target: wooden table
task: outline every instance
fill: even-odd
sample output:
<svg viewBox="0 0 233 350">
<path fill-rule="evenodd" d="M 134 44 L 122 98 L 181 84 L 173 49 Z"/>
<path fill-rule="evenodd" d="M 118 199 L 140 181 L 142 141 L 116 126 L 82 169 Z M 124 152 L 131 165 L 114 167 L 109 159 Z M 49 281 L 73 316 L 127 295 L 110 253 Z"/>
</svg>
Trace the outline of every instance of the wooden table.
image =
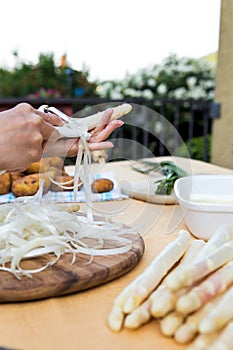
<svg viewBox="0 0 233 350">
<path fill-rule="evenodd" d="M 161 334 L 156 321 L 152 321 L 135 331 L 124 330 L 119 333 L 113 333 L 107 328 L 106 320 L 114 299 L 125 286 L 142 272 L 167 243 L 175 238 L 180 228 L 185 228 L 178 205 L 156 205 L 129 198 L 121 201 L 98 203 L 94 203 L 94 209 L 99 212 L 106 212 L 118 213 L 118 219 L 129 225 L 138 227 L 138 231 L 143 235 L 145 243 L 145 253 L 137 266 L 129 273 L 113 281 L 92 289 L 67 296 L 38 301 L 6 304 L 1 304 L 0 320 L 1 328 L 0 345 L 23 350 L 75 350 L 79 349 L 86 350 L 103 350 L 107 349 L 116 350 L 122 349 L 143 350 L 150 349 L 169 350 L 185 349 L 187 347 L 177 345 L 174 340 L 165 338 Z M 233 173 L 233 171 L 198 161 L 192 161 L 176 157 L 177 164 L 186 169 L 195 173 L 203 173 L 226 174 Z M 104 171 L 112 169 L 119 181 L 140 180 L 145 176 L 130 169 L 130 162 L 117 162 L 104 165 Z M 85 205 L 81 204 L 81 210 L 85 212 Z"/>
</svg>

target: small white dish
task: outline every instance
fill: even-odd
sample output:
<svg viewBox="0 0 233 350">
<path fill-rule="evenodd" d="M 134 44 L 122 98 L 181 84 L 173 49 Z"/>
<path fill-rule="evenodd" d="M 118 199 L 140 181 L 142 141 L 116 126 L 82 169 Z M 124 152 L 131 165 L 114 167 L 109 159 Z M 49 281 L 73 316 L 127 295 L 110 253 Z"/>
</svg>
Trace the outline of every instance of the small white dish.
<svg viewBox="0 0 233 350">
<path fill-rule="evenodd" d="M 174 190 L 182 211 L 184 221 L 191 233 L 198 238 L 208 240 L 212 235 L 221 225 L 226 224 L 233 225 L 233 175 L 192 175 L 194 176 L 189 176 L 178 179 L 175 183 Z"/>
</svg>

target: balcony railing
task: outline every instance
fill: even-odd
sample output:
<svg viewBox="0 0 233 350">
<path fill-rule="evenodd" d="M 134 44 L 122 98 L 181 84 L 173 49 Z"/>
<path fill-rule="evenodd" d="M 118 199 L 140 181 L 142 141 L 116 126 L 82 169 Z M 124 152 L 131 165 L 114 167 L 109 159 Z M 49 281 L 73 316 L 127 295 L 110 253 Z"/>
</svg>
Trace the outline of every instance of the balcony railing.
<svg viewBox="0 0 233 350">
<path fill-rule="evenodd" d="M 220 117 L 220 104 L 203 100 L 188 100 L 160 99 L 152 100 L 137 98 L 118 100 L 102 99 L 95 97 L 93 98 L 44 99 L 24 99 L 8 98 L 0 99 L 0 110 L 8 109 L 21 102 L 27 102 L 31 104 L 36 108 L 43 104 L 47 104 L 59 108 L 69 115 L 73 114 L 79 117 L 85 116 L 106 108 L 125 102 L 131 103 L 134 107 L 130 115 L 124 118 L 125 124 L 122 128 L 116 130 L 111 136 L 114 141 L 114 148 L 111 152 L 110 158 L 115 160 L 120 159 L 137 159 L 153 155 L 157 156 L 170 155 L 178 155 L 185 156 L 189 155 L 193 158 L 209 161 L 210 155 L 212 124 L 212 119 Z"/>
</svg>

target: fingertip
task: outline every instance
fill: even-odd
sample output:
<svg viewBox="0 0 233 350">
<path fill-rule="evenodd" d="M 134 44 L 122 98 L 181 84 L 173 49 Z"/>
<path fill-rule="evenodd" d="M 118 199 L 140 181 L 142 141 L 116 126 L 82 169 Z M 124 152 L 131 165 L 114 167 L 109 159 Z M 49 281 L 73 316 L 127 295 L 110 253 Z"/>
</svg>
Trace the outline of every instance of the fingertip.
<svg viewBox="0 0 233 350">
<path fill-rule="evenodd" d="M 107 109 L 103 115 L 102 120 L 104 123 L 108 123 L 110 120 L 113 113 L 113 109 L 108 109 L 108 111 Z"/>
<path fill-rule="evenodd" d="M 89 147 L 90 150 L 96 150 L 107 149 L 112 148 L 114 147 L 113 143 L 109 141 L 104 141 L 106 142 L 89 143 L 88 147 Z"/>
<path fill-rule="evenodd" d="M 117 120 L 117 124 L 120 126 L 124 125 L 125 124 L 124 121 L 121 120 Z"/>
<path fill-rule="evenodd" d="M 121 126 L 124 124 L 124 121 L 116 119 L 113 120 L 109 123 L 111 124 Z"/>
<path fill-rule="evenodd" d="M 45 119 L 47 122 L 53 125 L 58 126 L 62 126 L 64 123 L 62 119 L 58 116 L 54 114 L 50 113 L 46 113 L 47 115 L 47 119 Z"/>
</svg>

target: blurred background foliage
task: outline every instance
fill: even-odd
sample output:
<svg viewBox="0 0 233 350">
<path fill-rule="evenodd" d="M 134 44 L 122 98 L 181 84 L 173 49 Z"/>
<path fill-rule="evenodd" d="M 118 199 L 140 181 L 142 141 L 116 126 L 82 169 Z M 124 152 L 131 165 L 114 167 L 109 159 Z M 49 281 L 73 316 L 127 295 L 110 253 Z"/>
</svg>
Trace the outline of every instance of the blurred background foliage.
<svg viewBox="0 0 233 350">
<path fill-rule="evenodd" d="M 15 66 L 11 69 L 0 67 L 0 97 L 19 97 L 40 98 L 46 97 L 53 98 L 66 97 L 92 97 L 94 96 L 119 100 L 127 98 L 140 98 L 153 99 L 157 98 L 192 99 L 200 99 L 211 100 L 214 98 L 215 83 L 215 65 L 212 60 L 204 58 L 196 59 L 171 55 L 166 58 L 159 64 L 143 68 L 133 74 L 126 74 L 124 78 L 120 80 L 96 81 L 90 81 L 88 69 L 85 68 L 81 71 L 73 69 L 67 62 L 66 55 L 63 55 L 59 64 L 55 63 L 54 55 L 52 53 L 46 54 L 41 53 L 38 58 L 38 62 L 34 64 L 21 62 L 17 58 Z M 18 58 L 19 54 L 15 51 L 14 55 Z"/>
<path fill-rule="evenodd" d="M 216 65 L 211 61 L 205 58 L 197 59 L 182 57 L 180 58 L 175 55 L 169 55 L 161 64 L 157 64 L 151 67 L 144 68 L 133 74 L 128 74 L 123 81 L 106 81 L 100 84 L 97 89 L 100 96 L 107 97 L 115 99 L 119 99 L 127 97 L 145 98 L 152 99 L 156 98 L 183 99 L 205 99 L 210 100 L 214 98 L 215 82 L 215 69 Z"/>
<path fill-rule="evenodd" d="M 18 53 L 14 51 L 15 65 L 11 70 L 0 66 L 0 98 L 11 97 L 33 99 L 43 99 L 81 98 L 102 98 L 116 101 L 133 99 L 135 103 L 141 103 L 165 116 L 170 122 L 174 124 L 174 115 L 179 113 L 179 123 L 178 130 L 188 146 L 189 138 L 188 131 L 190 120 L 190 101 L 197 100 L 211 101 L 214 99 L 216 62 L 213 55 L 198 59 L 182 57 L 172 54 L 166 58 L 159 64 L 143 68 L 132 74 L 127 73 L 122 80 L 92 81 L 89 76 L 89 70 L 85 67 L 80 71 L 74 69 L 68 62 L 66 55 L 62 56 L 60 62 L 56 64 L 53 53 L 40 54 L 36 64 L 21 62 Z M 202 159 L 203 141 L 202 137 L 203 131 L 203 116 L 198 110 L 193 112 L 195 121 L 192 143 L 193 157 L 197 159 Z M 153 137 L 149 141 L 152 152 L 156 153 L 158 148 Z M 124 136 L 131 135 L 130 126 L 126 125 L 124 129 Z M 75 111 L 81 110 L 85 105 L 74 102 Z M 211 126 L 208 131 L 208 147 L 210 147 L 211 137 Z"/>
<path fill-rule="evenodd" d="M 39 98 L 46 98 L 73 97 L 78 94 L 86 96 L 92 96 L 96 94 L 96 83 L 88 81 L 88 76 L 89 74 L 87 70 L 79 71 L 73 69 L 67 64 L 65 55 L 63 56 L 59 65 L 55 64 L 54 54 L 50 53 L 51 54 L 40 54 L 38 58 L 38 62 L 35 64 L 20 62 L 19 61 L 13 69 L 0 68 L 0 97 L 16 97 Z"/>
</svg>

